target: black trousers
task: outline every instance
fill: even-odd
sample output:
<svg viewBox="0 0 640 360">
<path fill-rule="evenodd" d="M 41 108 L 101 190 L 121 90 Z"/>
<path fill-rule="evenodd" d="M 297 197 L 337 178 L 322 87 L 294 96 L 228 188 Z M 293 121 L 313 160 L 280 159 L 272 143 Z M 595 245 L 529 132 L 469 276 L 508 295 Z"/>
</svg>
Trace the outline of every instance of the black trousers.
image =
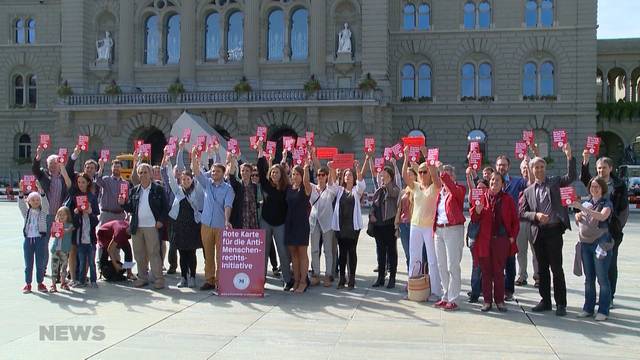
<svg viewBox="0 0 640 360">
<path fill-rule="evenodd" d="M 173 244 L 173 242 L 169 242 L 168 256 L 168 260 L 170 267 L 171 268 L 176 269 L 178 265 L 178 251 Z"/>
<path fill-rule="evenodd" d="M 379 277 L 384 277 L 386 273 L 386 266 L 389 265 L 389 271 L 391 275 L 395 275 L 397 270 L 397 239 L 395 235 L 395 229 L 393 224 L 389 225 L 375 226 L 375 234 L 378 269 L 378 273 Z"/>
<path fill-rule="evenodd" d="M 180 264 L 181 276 L 186 279 L 188 276 L 192 277 L 196 277 L 196 270 L 197 264 L 196 249 L 190 250 L 179 250 L 180 254 Z"/>
<path fill-rule="evenodd" d="M 358 238 L 350 238 L 338 237 L 339 257 L 338 261 L 340 265 L 340 278 L 346 278 L 346 270 L 348 266 L 349 278 L 355 278 L 357 263 L 357 257 L 356 250 Z"/>
<path fill-rule="evenodd" d="M 551 306 L 551 276 L 550 271 L 553 272 L 553 278 L 554 298 L 557 306 L 566 306 L 567 302 L 566 295 L 566 287 L 565 278 L 562 266 L 562 254 L 563 240 L 562 236 L 564 231 L 561 225 L 546 227 L 540 227 L 537 237 L 534 244 L 535 254 L 538 261 L 540 282 L 539 287 L 539 293 L 544 303 Z"/>
</svg>

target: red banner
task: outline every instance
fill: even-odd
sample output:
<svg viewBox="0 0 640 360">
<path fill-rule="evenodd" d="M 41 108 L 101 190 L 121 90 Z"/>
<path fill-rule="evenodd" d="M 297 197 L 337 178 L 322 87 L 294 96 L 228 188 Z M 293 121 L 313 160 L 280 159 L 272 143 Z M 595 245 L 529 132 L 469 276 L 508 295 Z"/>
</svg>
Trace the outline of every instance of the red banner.
<svg viewBox="0 0 640 360">
<path fill-rule="evenodd" d="M 178 141 L 177 137 L 173 136 L 170 136 L 168 142 L 169 145 L 173 144 L 177 144 L 178 143 L 177 139 Z"/>
<path fill-rule="evenodd" d="M 403 147 L 401 143 L 397 143 L 391 148 L 394 155 L 398 160 L 403 158 L 404 154 L 403 153 Z"/>
<path fill-rule="evenodd" d="M 219 140 L 217 136 L 216 135 L 212 135 L 209 144 L 209 148 L 213 148 L 217 145 L 219 145 Z"/>
<path fill-rule="evenodd" d="M 333 160 L 334 156 L 338 153 L 338 149 L 335 147 L 320 147 L 316 149 L 316 155 L 318 159 L 331 160 Z"/>
<path fill-rule="evenodd" d="M 218 288 L 219 296 L 263 297 L 265 280 L 264 274 L 265 258 L 265 230 L 232 229 L 234 230 L 223 230 L 220 251 L 219 278 Z"/>
<path fill-rule="evenodd" d="M 127 199 L 128 195 L 128 191 L 129 191 L 128 187 L 128 183 L 124 182 L 120 183 L 120 189 L 119 194 L 122 198 Z"/>
<path fill-rule="evenodd" d="M 150 157 L 151 151 L 151 144 L 148 144 L 147 143 L 140 145 L 140 146 L 138 150 L 139 152 L 140 153 L 146 158 Z"/>
<path fill-rule="evenodd" d="M 402 139 L 402 143 L 406 146 L 413 146 L 420 147 L 425 146 L 426 140 L 424 137 L 418 136 L 416 137 L 403 137 Z"/>
<path fill-rule="evenodd" d="M 293 150 L 293 158 L 295 165 L 301 165 L 304 163 L 306 155 L 306 148 L 302 147 Z"/>
<path fill-rule="evenodd" d="M 334 169 L 352 169 L 354 166 L 354 161 L 355 157 L 353 153 L 350 153 L 346 154 L 338 154 L 334 155 L 332 165 Z"/>
<path fill-rule="evenodd" d="M 469 152 L 481 152 L 480 149 L 480 143 L 476 141 L 474 141 L 469 143 Z"/>
</svg>

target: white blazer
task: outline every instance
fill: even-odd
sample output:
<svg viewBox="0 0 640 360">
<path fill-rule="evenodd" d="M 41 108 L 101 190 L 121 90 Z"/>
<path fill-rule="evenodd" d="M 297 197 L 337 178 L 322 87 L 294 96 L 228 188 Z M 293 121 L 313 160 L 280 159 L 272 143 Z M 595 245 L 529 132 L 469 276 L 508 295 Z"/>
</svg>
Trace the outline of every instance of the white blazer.
<svg viewBox="0 0 640 360">
<path fill-rule="evenodd" d="M 361 230 L 363 226 L 361 208 L 360 201 L 363 194 L 366 189 L 366 184 L 364 180 L 356 180 L 356 186 L 352 189 L 352 193 L 355 199 L 355 204 L 354 208 L 353 217 L 354 230 Z M 340 230 L 339 224 L 340 214 L 340 199 L 345 190 L 346 189 L 342 187 L 338 187 L 336 198 L 336 202 L 333 214 L 332 221 L 332 230 L 336 231 Z"/>
</svg>

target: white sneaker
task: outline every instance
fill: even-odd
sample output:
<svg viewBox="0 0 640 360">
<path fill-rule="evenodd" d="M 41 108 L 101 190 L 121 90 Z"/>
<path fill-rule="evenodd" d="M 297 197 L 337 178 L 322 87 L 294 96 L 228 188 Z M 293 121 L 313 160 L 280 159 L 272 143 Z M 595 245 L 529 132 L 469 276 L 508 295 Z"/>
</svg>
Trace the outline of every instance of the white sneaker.
<svg viewBox="0 0 640 360">
<path fill-rule="evenodd" d="M 183 288 L 188 286 L 188 282 L 186 278 L 181 278 L 180 282 L 177 285 L 178 288 Z"/>
<path fill-rule="evenodd" d="M 577 315 L 577 318 L 588 318 L 593 316 L 593 313 L 585 312 L 587 311 L 583 311 Z"/>
<path fill-rule="evenodd" d="M 188 287 L 191 288 L 195 288 L 196 286 L 196 278 L 194 277 L 190 277 L 188 281 Z"/>
<path fill-rule="evenodd" d="M 595 317 L 595 321 L 604 321 L 608 319 L 608 316 L 604 314 L 600 313 L 597 313 Z"/>
</svg>

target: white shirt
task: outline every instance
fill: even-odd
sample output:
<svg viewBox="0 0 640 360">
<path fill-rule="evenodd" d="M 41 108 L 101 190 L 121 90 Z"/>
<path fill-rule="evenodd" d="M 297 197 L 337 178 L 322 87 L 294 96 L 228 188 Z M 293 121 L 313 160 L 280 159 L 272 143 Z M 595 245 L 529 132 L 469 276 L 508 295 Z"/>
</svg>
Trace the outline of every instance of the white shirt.
<svg viewBox="0 0 640 360">
<path fill-rule="evenodd" d="M 89 216 L 87 214 L 83 214 L 82 219 L 81 239 L 80 243 L 83 244 L 90 244 L 91 242 L 91 228 Z M 62 242 L 61 240 L 60 243 Z"/>
<path fill-rule="evenodd" d="M 444 225 L 449 223 L 448 220 L 446 213 L 445 205 L 446 193 L 443 188 L 440 193 L 440 198 L 438 203 L 436 224 L 439 224 Z"/>
<path fill-rule="evenodd" d="M 38 225 L 40 210 L 35 209 L 31 209 L 29 213 L 30 217 L 29 215 L 27 226 L 27 237 L 32 238 L 40 237 L 41 235 L 39 231 L 39 223 Z"/>
<path fill-rule="evenodd" d="M 156 226 L 156 221 L 149 204 L 149 196 L 151 184 L 146 188 L 144 188 L 141 184 L 140 189 L 140 195 L 138 209 L 138 227 L 143 228 L 152 228 Z"/>
<path fill-rule="evenodd" d="M 333 202 L 336 197 L 337 186 L 333 185 L 327 185 L 323 191 L 318 185 L 312 184 L 312 191 L 309 202 L 312 206 L 309 219 L 310 225 L 310 233 L 314 231 L 315 226 L 319 224 L 322 234 L 332 230 L 331 226 L 334 208 L 333 206 Z"/>
</svg>

